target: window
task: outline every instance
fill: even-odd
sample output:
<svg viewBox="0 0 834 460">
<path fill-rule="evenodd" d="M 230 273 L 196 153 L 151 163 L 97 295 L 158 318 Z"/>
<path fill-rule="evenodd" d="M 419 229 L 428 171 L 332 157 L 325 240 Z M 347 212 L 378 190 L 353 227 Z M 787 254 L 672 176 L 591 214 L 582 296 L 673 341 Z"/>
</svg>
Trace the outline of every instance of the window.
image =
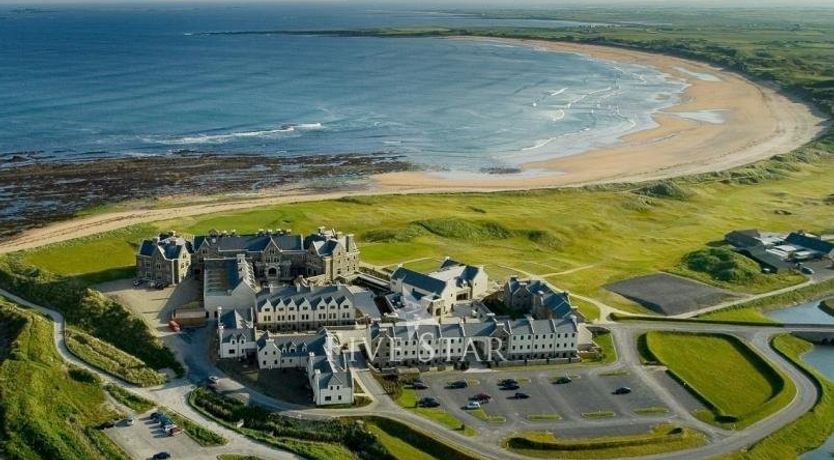
<svg viewBox="0 0 834 460">
<path fill-rule="evenodd" d="M 233 350 L 228 350 L 228 354 L 230 355 L 234 355 L 235 353 L 235 351 Z"/>
</svg>

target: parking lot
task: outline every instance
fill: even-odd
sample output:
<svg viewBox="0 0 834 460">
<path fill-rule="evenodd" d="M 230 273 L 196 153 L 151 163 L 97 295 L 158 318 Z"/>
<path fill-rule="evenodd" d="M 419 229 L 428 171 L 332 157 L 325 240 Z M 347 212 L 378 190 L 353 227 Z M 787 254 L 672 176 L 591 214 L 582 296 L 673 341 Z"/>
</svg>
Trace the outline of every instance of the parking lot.
<svg viewBox="0 0 834 460">
<path fill-rule="evenodd" d="M 505 432 L 513 431 L 552 430 L 563 436 L 587 436 L 591 434 L 625 434 L 642 431 L 659 422 L 676 416 L 655 393 L 651 385 L 627 370 L 620 368 L 589 368 L 577 367 L 560 369 L 550 367 L 513 370 L 456 372 L 425 374 L 421 377 L 429 389 L 417 390 L 418 398 L 427 397 L 435 398 L 443 409 L 453 414 L 465 423 L 490 430 Z M 700 402 L 661 371 L 652 378 L 657 384 L 669 390 L 688 411 L 704 408 Z M 469 398 L 479 393 L 486 393 L 492 397 L 491 401 L 482 405 L 483 413 L 465 409 Z M 521 387 L 517 390 L 503 390 L 498 383 L 504 379 L 516 379 Z M 461 389 L 448 389 L 447 384 L 458 380 L 466 380 L 469 387 Z M 569 376 L 572 382 L 559 384 L 553 382 L 561 376 Z M 628 387 L 632 391 L 627 394 L 613 394 L 619 387 Z M 530 395 L 527 399 L 514 398 L 517 391 Z"/>
<path fill-rule="evenodd" d="M 143 459 L 148 459 L 158 452 L 165 451 L 171 454 L 173 459 L 192 459 L 205 458 L 206 451 L 184 433 L 174 437 L 169 437 L 158 424 L 151 419 L 149 413 L 141 416 L 137 416 L 134 425 L 130 426 L 123 422 L 117 423 L 115 427 L 106 429 L 105 433 L 134 458 Z"/>
</svg>

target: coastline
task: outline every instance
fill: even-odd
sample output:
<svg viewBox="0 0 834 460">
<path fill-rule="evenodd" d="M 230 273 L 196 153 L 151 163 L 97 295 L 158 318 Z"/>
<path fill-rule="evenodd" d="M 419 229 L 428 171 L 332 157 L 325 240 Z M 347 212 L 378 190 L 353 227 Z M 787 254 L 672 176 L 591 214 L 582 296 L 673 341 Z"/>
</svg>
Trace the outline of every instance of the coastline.
<svg viewBox="0 0 834 460">
<path fill-rule="evenodd" d="M 197 190 L 162 197 L 159 202 L 83 216 L 51 223 L 39 228 L 32 228 L 0 242 L 0 254 L 33 248 L 143 223 L 218 212 L 225 212 L 286 203 L 335 199 L 347 196 L 422 193 L 485 192 L 561 187 L 575 187 L 603 183 L 638 182 L 724 170 L 789 152 L 812 140 L 825 129 L 824 118 L 816 115 L 808 105 L 792 101 L 775 90 L 752 82 L 747 78 L 703 63 L 640 51 L 592 45 L 512 39 L 461 38 L 469 40 L 497 40 L 586 55 L 590 57 L 652 66 L 690 83 L 678 104 L 654 115 L 658 127 L 625 135 L 621 143 L 611 147 L 565 157 L 524 164 L 522 174 L 475 174 L 466 180 L 429 172 L 403 171 L 393 168 L 381 173 L 365 170 L 369 174 L 360 186 L 352 188 L 267 187 L 257 190 L 218 193 L 214 195 L 202 194 Z M 676 116 L 677 112 L 697 112 L 707 110 L 723 110 L 724 123 L 718 124 Z M 710 75 L 720 80 L 696 78 L 697 73 Z M 180 207 L 179 202 L 191 203 Z"/>
<path fill-rule="evenodd" d="M 537 47 L 549 51 L 579 54 L 591 58 L 653 67 L 688 84 L 678 103 L 653 115 L 656 127 L 624 135 L 619 144 L 562 157 L 555 151 L 551 159 L 522 163 L 521 174 L 493 175 L 487 174 L 456 178 L 452 175 L 427 172 L 395 172 L 376 175 L 371 179 L 380 192 L 403 191 L 421 192 L 438 191 L 492 191 L 522 188 L 542 188 L 558 186 L 580 186 L 600 183 L 645 181 L 729 169 L 790 151 L 816 138 L 825 128 L 825 118 L 818 115 L 808 105 L 793 101 L 775 90 L 753 82 L 745 77 L 708 64 L 665 55 L 627 49 L 594 45 L 533 40 L 468 37 L 453 37 L 457 40 L 476 40 Z M 691 113 L 718 113 L 724 122 L 718 123 L 692 118 Z"/>
</svg>

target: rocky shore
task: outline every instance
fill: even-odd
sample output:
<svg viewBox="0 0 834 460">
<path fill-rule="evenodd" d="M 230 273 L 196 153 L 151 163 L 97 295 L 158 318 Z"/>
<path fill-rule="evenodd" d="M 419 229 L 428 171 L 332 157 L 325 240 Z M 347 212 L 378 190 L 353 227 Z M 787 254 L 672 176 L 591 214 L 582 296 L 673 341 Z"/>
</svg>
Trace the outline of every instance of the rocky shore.
<svg viewBox="0 0 834 460">
<path fill-rule="evenodd" d="M 294 190 L 327 191 L 365 187 L 371 175 L 415 169 L 402 156 L 383 153 L 365 154 L 317 155 L 282 157 L 181 151 L 166 155 L 139 157 L 102 158 L 86 160 L 57 160 L 40 152 L 20 152 L 0 154 L 0 239 L 4 239 L 21 231 L 71 217 L 84 209 L 104 204 L 128 200 L 147 199 L 179 195 L 204 195 L 228 193 L 267 193 L 290 187 Z"/>
</svg>

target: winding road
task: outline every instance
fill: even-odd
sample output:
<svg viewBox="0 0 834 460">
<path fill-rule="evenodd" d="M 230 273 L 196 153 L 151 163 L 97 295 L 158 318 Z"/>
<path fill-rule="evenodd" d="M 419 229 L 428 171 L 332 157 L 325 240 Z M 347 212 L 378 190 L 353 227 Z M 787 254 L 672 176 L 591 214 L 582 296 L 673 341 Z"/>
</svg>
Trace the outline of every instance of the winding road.
<svg viewBox="0 0 834 460">
<path fill-rule="evenodd" d="M 772 349 L 769 344 L 771 336 L 788 332 L 822 332 L 834 334 L 834 326 L 811 326 L 765 327 L 666 321 L 660 322 L 629 321 L 605 325 L 612 331 L 618 351 L 618 360 L 608 367 L 625 367 L 638 374 L 675 413 L 683 414 L 684 422 L 707 434 L 711 442 L 704 447 L 643 458 L 692 460 L 725 454 L 746 448 L 801 416 L 813 407 L 819 395 L 816 383 Z M 705 423 L 690 415 L 641 363 L 637 355 L 635 343 L 636 337 L 649 330 L 657 330 L 723 333 L 735 335 L 743 340 L 774 366 L 782 370 L 796 384 L 797 394 L 785 408 L 741 431 L 729 431 Z M 366 368 L 358 365 L 357 378 L 372 402 L 364 407 L 349 409 L 306 409 L 271 398 L 228 378 L 221 378 L 220 391 L 244 396 L 254 403 L 293 416 L 308 418 L 322 418 L 365 415 L 386 417 L 400 421 L 437 439 L 483 458 L 496 459 L 529 459 L 500 448 L 493 433 L 485 432 L 473 437 L 466 437 L 401 407 L 388 397 Z M 98 375 L 105 381 L 117 385 L 178 412 L 226 437 L 230 441 L 226 446 L 202 450 L 196 457 L 229 453 L 253 455 L 266 459 L 295 459 L 295 455 L 263 445 L 224 427 L 207 418 L 187 404 L 187 395 L 195 387 L 189 378 L 174 380 L 160 387 L 141 388 L 115 378 L 83 362 L 69 351 L 64 340 L 64 318 L 59 312 L 27 301 L 1 289 L 0 295 L 20 305 L 42 312 L 53 319 L 55 327 L 54 342 L 60 356 L 66 362 L 86 369 Z M 204 348 L 205 341 L 194 341 L 203 345 L 190 345 L 184 343 L 173 348 L 189 369 L 189 377 L 197 383 L 210 374 L 224 375 L 210 361 Z"/>
</svg>

